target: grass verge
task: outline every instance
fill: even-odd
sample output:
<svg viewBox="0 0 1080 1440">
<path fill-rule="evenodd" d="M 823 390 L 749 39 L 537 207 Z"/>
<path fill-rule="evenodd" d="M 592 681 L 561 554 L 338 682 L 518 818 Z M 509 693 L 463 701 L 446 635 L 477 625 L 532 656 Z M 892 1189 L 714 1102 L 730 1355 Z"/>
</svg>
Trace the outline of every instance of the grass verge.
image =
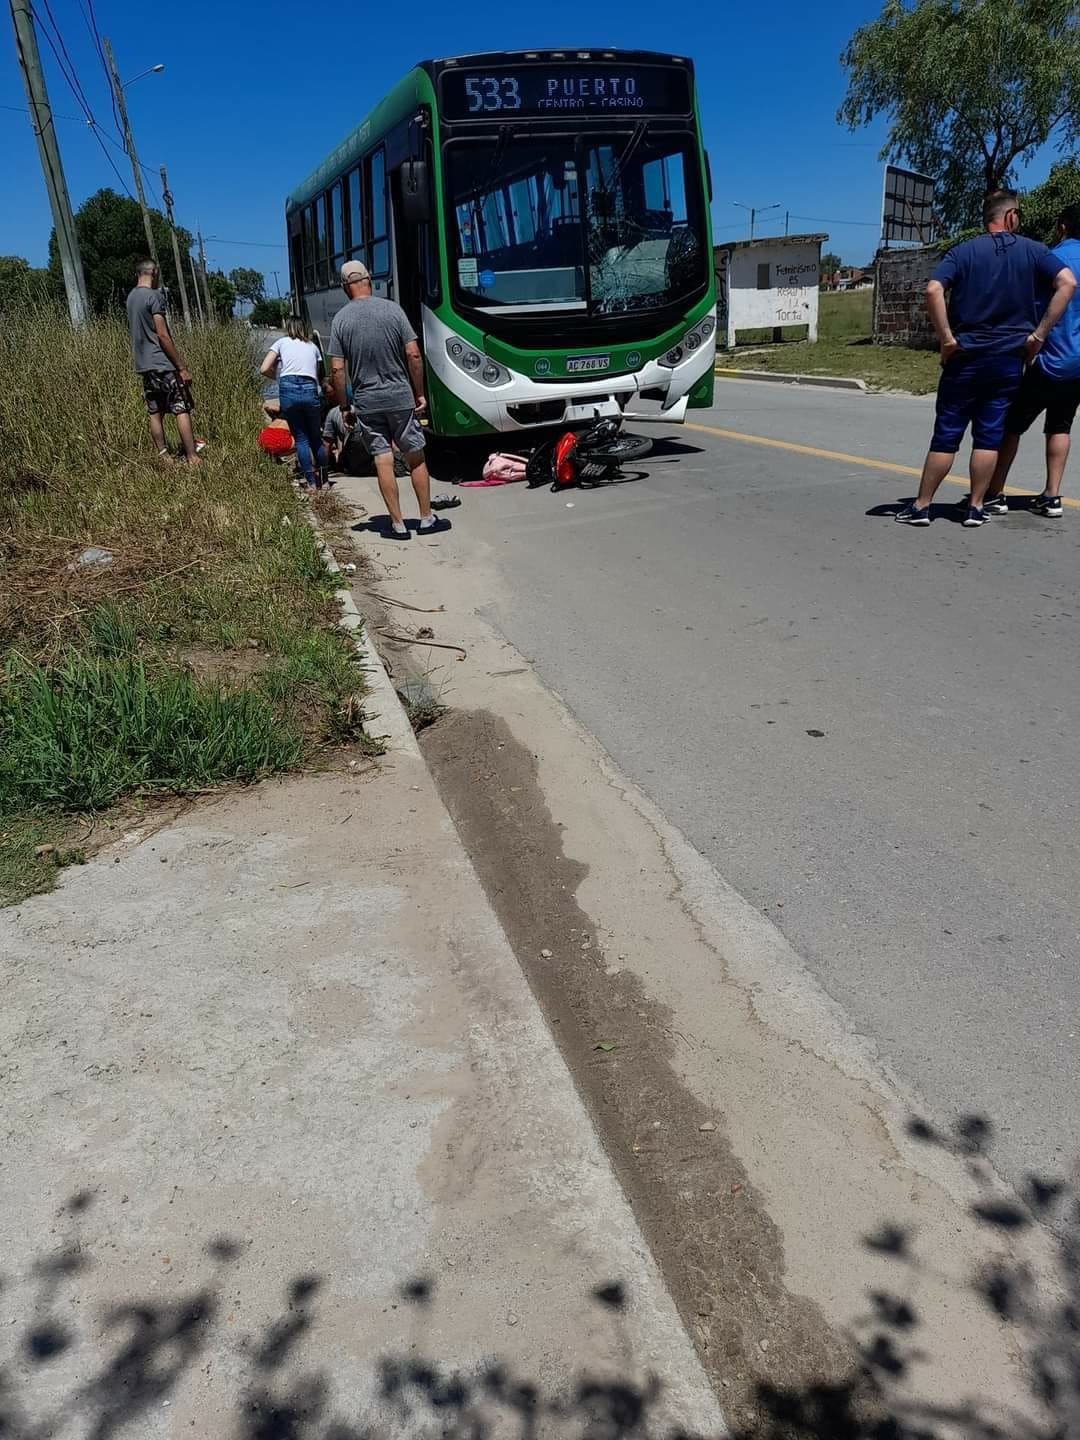
<svg viewBox="0 0 1080 1440">
<path fill-rule="evenodd" d="M 351 642 L 336 626 L 335 588 L 286 471 L 262 457 L 254 442 L 262 417 L 248 334 L 240 327 L 201 327 L 180 340 L 195 381 L 197 433 L 209 441 L 202 466 L 164 465 L 153 458 L 138 381 L 132 372 L 126 330 L 119 318 L 102 317 L 77 334 L 55 309 L 38 308 L 3 314 L 0 329 L 0 569 L 0 897 L 9 900 L 39 889 L 57 867 L 30 862 L 43 834 L 63 838 L 63 817 L 107 806 L 132 793 L 188 793 L 295 768 L 342 741 L 370 747 L 362 732 L 363 677 Z M 79 559 L 92 546 L 106 553 L 106 563 L 88 566 Z"/>
<path fill-rule="evenodd" d="M 934 352 L 871 344 L 868 337 L 820 339 L 816 343 L 802 342 L 757 348 L 718 352 L 717 371 L 747 369 L 785 373 L 862 378 L 872 389 L 927 394 L 936 388 L 939 371 L 938 355 Z"/>
<path fill-rule="evenodd" d="M 874 292 L 873 287 L 843 292 L 819 292 L 818 338 L 828 340 L 842 338 L 865 337 L 872 333 Z"/>
<path fill-rule="evenodd" d="M 30 895 L 47 892 L 53 887 L 59 869 L 71 864 L 82 863 L 82 851 L 76 848 L 64 848 L 68 827 L 62 819 L 55 817 L 23 817 L 0 821 L 0 907 L 22 900 Z"/>
</svg>

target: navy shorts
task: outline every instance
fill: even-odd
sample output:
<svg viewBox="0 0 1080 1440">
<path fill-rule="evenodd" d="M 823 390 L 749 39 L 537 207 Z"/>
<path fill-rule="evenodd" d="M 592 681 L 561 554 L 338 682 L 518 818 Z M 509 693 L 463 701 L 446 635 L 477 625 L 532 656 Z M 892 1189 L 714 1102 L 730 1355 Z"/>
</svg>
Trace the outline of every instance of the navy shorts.
<svg viewBox="0 0 1080 1440">
<path fill-rule="evenodd" d="M 1024 361 L 1022 352 L 1007 353 L 967 353 L 960 351 L 949 360 L 943 369 L 937 390 L 936 419 L 930 450 L 955 454 L 959 449 L 967 427 L 971 425 L 973 448 L 999 450 L 1005 431 L 1006 416 L 1023 377 Z"/>
<path fill-rule="evenodd" d="M 1080 402 L 1080 379 L 1056 379 L 1048 375 L 1037 361 L 1027 369 L 1007 415 L 1006 432 L 1015 435 L 1024 434 L 1045 410 L 1044 435 L 1069 434 Z"/>
</svg>

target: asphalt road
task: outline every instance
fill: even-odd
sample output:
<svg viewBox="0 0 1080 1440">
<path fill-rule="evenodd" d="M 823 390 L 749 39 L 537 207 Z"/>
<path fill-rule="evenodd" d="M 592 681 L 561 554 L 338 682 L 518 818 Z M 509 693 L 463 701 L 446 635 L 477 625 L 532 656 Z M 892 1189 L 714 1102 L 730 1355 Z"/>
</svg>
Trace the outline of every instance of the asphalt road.
<svg viewBox="0 0 1080 1440">
<path fill-rule="evenodd" d="M 1080 982 L 1077 977 L 1080 889 L 1075 841 L 1080 749 L 1077 730 L 1080 509 L 1055 522 L 1019 513 L 968 532 L 945 504 L 930 530 L 909 530 L 874 512 L 914 493 L 913 477 L 859 463 L 862 458 L 917 468 L 929 433 L 930 401 L 722 381 L 714 409 L 669 432 L 639 484 L 567 496 L 515 488 L 470 492 L 456 522 L 490 543 L 504 582 L 487 612 L 630 776 L 744 895 L 775 920 L 888 1065 L 942 1118 L 978 1110 L 998 1123 L 997 1161 L 1011 1178 L 1054 1170 L 1080 1156 Z M 1040 438 L 1029 438 L 1016 481 L 1038 490 Z M 779 444 L 751 444 L 713 431 L 756 436 Z M 964 492 L 946 485 L 940 498 L 952 505 Z"/>
</svg>

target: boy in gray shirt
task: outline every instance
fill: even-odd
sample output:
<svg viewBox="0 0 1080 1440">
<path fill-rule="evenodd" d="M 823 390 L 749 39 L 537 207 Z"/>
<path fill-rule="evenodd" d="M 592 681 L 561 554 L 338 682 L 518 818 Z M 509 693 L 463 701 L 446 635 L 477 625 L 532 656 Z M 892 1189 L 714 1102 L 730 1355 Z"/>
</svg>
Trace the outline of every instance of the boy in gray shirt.
<svg viewBox="0 0 1080 1440">
<path fill-rule="evenodd" d="M 354 260 L 341 266 L 341 285 L 350 302 L 337 312 L 332 323 L 329 349 L 335 395 L 346 422 L 353 418 L 374 461 L 379 487 L 391 521 L 388 538 L 406 540 L 412 535 L 403 521 L 393 455 L 395 445 L 403 456 L 410 474 L 420 513 L 419 534 L 428 535 L 451 529 L 450 522 L 431 512 L 430 479 L 424 456 L 425 437 L 417 417 L 427 408 L 423 388 L 423 365 L 415 333 L 405 313 L 393 302 L 373 295 L 368 268 Z M 352 402 L 346 394 L 346 369 L 352 388 Z"/>
<path fill-rule="evenodd" d="M 136 286 L 128 295 L 126 305 L 135 370 L 142 378 L 150 432 L 160 458 L 170 458 L 164 430 L 164 415 L 169 412 L 175 417 L 187 463 L 199 463 L 191 416 L 194 406 L 191 391 L 191 376 L 179 354 L 170 332 L 162 293 L 157 287 L 158 269 L 152 260 L 144 260 L 137 267 Z"/>
</svg>

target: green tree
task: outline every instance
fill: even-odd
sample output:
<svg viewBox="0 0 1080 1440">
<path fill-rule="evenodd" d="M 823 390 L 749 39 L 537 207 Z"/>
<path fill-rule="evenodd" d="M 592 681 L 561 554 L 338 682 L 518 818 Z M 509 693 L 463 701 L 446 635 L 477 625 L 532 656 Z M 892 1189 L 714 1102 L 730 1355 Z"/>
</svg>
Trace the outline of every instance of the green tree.
<svg viewBox="0 0 1080 1440">
<path fill-rule="evenodd" d="M 853 130 L 885 115 L 890 127 L 880 158 L 910 165 L 938 181 L 937 210 L 947 230 L 978 223 L 981 198 L 988 191 L 1010 183 L 1016 165 L 1050 140 L 1063 147 L 1077 135 L 1080 122 L 1080 26 L 1075 0 L 899 0 L 887 0 L 878 19 L 856 30 L 841 58 L 848 75 L 848 89 L 837 118 Z"/>
<path fill-rule="evenodd" d="M 254 306 L 265 298 L 265 278 L 257 269 L 246 267 L 237 267 L 230 272 L 228 278 L 240 300 L 249 301 Z"/>
<path fill-rule="evenodd" d="M 1080 161 L 1076 156 L 1053 166 L 1046 181 L 1023 194 L 1021 202 L 1022 229 L 1025 234 L 1047 243 L 1053 243 L 1056 238 L 1056 223 L 1063 210 L 1069 205 L 1080 205 Z"/>
<path fill-rule="evenodd" d="M 211 303 L 216 318 L 223 322 L 231 319 L 237 298 L 237 292 L 227 276 L 222 271 L 208 271 L 207 280 Z"/>
<path fill-rule="evenodd" d="M 833 252 L 826 252 L 820 256 L 819 274 L 822 279 L 833 276 L 842 266 L 843 262 L 840 256 Z"/>
<path fill-rule="evenodd" d="M 285 324 L 289 311 L 289 302 L 283 299 L 271 298 L 257 301 L 248 317 L 253 325 L 261 325 L 271 327 L 281 327 Z"/>
<path fill-rule="evenodd" d="M 0 309 L 39 304 L 62 297 L 63 292 L 62 285 L 58 287 L 49 270 L 30 266 L 29 262 L 20 256 L 0 256 Z"/>
<path fill-rule="evenodd" d="M 137 263 L 147 256 L 146 238 L 140 209 L 136 201 L 106 188 L 94 193 L 76 212 L 75 225 L 80 247 L 90 303 L 96 311 L 122 305 L 134 283 Z M 161 212 L 150 209 L 151 226 L 162 269 L 162 280 L 175 296 L 179 295 L 168 222 Z M 54 231 L 49 241 L 49 268 L 58 283 L 62 283 L 62 269 Z M 177 235 L 181 256 L 187 255 L 192 243 L 191 234 L 178 226 Z"/>
</svg>

